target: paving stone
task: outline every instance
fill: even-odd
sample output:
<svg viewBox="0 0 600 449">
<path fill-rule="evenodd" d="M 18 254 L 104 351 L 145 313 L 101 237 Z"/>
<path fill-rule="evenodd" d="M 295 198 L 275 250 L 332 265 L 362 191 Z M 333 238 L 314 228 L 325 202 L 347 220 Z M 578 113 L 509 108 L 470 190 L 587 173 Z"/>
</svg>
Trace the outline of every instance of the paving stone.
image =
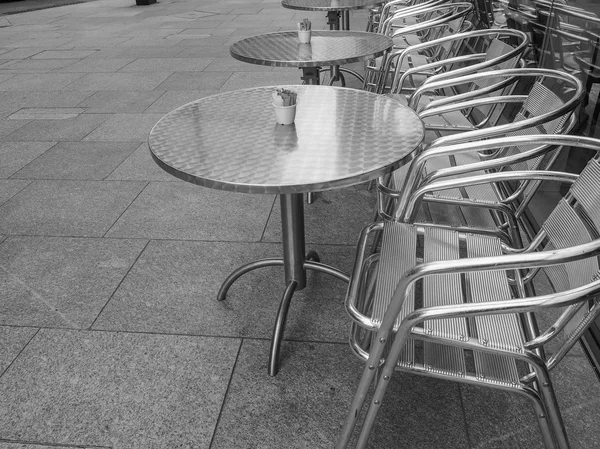
<svg viewBox="0 0 600 449">
<path fill-rule="evenodd" d="M 2 160 L 2 164 L 0 164 L 0 178 L 8 178 L 16 172 L 39 156 L 57 143 L 55 142 L 0 142 L 0 160 Z"/>
<path fill-rule="evenodd" d="M 94 59 L 86 58 L 86 59 L 78 61 L 63 68 L 58 71 L 63 72 L 97 73 L 111 72 L 115 72 L 132 62 L 135 59 L 127 58 Z"/>
<path fill-rule="evenodd" d="M 25 107 L 36 107 L 40 108 L 45 107 L 74 107 L 94 93 L 93 91 L 88 92 L 86 91 L 49 91 L 43 92 L 39 91 L 25 92 L 0 92 L 0 111 L 9 111 L 13 112 Z"/>
<path fill-rule="evenodd" d="M 259 241 L 272 207 L 274 199 L 272 195 L 247 195 L 209 189 L 188 183 L 170 183 L 152 182 L 120 218 L 107 235 L 114 237 L 122 237 L 227 241 Z M 237 220 L 238 216 L 245 216 L 244 221 Z"/>
<path fill-rule="evenodd" d="M 352 358 L 347 347 L 334 344 L 283 342 L 281 370 L 276 377 L 269 377 L 266 372 L 266 358 L 270 344 L 264 341 L 244 340 L 212 445 L 214 449 L 237 447 L 240 440 L 248 447 L 284 447 L 329 448 L 333 447 L 345 420 L 362 368 L 362 363 Z M 397 375 L 393 378 L 373 431 L 368 448 L 397 448 L 399 441 L 419 442 L 417 446 L 430 448 L 439 447 L 468 448 L 462 413 L 447 413 L 445 408 L 448 403 L 459 399 L 457 386 L 430 379 L 409 377 Z"/>
<path fill-rule="evenodd" d="M 0 285 L 11 301 L 3 302 L 0 317 L 0 324 L 16 326 L 43 326 L 77 328 L 87 328 L 92 324 L 144 247 L 147 242 L 140 240 L 88 239 L 74 238 L 36 237 L 10 237 L 2 243 L 2 250 L 0 254 Z"/>
<path fill-rule="evenodd" d="M 16 121 L 4 119 L 0 119 L 0 138 L 2 138 L 21 128 L 27 124 L 27 121 Z"/>
<path fill-rule="evenodd" d="M 222 85 L 221 90 L 224 91 L 228 91 L 253 87 L 287 84 L 301 84 L 301 71 L 292 67 L 289 71 L 271 72 L 234 72 L 228 80 Z"/>
<path fill-rule="evenodd" d="M 201 98 L 219 93 L 218 90 L 199 91 L 195 90 L 195 91 L 176 90 L 174 91 L 167 91 L 165 92 L 144 111 L 146 113 L 163 113 L 165 114 L 183 105 Z"/>
<path fill-rule="evenodd" d="M 147 139 L 153 126 L 162 118 L 164 114 L 114 114 L 96 129 L 84 138 L 85 141 L 135 141 L 140 142 Z"/>
<path fill-rule="evenodd" d="M 249 272 L 236 281 L 230 289 L 226 300 L 220 302 L 216 300 L 219 288 L 228 275 L 243 264 L 265 258 L 282 258 L 281 245 L 240 243 L 152 241 L 94 325 L 96 329 L 193 334 L 233 337 L 270 338 L 279 304 L 285 287 L 284 271 L 281 266 L 262 268 Z M 343 307 L 346 285 L 342 280 L 309 270 L 307 288 L 295 292 L 287 322 L 285 338 L 293 340 L 343 342 L 347 339 L 349 322 Z M 318 251 L 323 262 L 349 272 L 354 254 L 354 247 L 322 246 L 309 246 Z"/>
<path fill-rule="evenodd" d="M 6 117 L 11 120 L 38 120 L 42 119 L 59 120 L 74 118 L 86 111 L 81 108 L 23 108 L 17 112 Z"/>
<path fill-rule="evenodd" d="M 0 434 L 8 440 L 50 441 L 54 444 L 76 445 L 84 441 L 87 446 L 109 446 L 114 449 L 127 449 L 137 447 L 189 447 L 208 448 L 239 347 L 239 340 L 178 336 L 160 336 L 43 329 L 0 381 Z"/>
<path fill-rule="evenodd" d="M 195 72 L 177 72 L 172 74 L 172 75 L 156 88 L 162 90 L 215 90 L 220 89 L 227 80 L 232 76 L 232 72 L 203 72 L 199 73 Z"/>
<path fill-rule="evenodd" d="M 78 236 L 102 237 L 142 190 L 146 184 L 142 182 L 112 181 L 37 181 L 32 183 L 0 207 L 0 234 L 21 235 Z"/>
<path fill-rule="evenodd" d="M 96 129 L 104 122 L 110 118 L 107 114 L 81 114 L 74 118 L 62 120 L 32 120 L 21 126 L 15 131 L 9 134 L 4 138 L 8 141 L 79 141 Z M 13 120 L 12 123 L 21 123 L 23 122 Z"/>
<path fill-rule="evenodd" d="M 48 72 L 69 66 L 78 61 L 75 59 L 48 59 L 36 60 L 30 59 L 28 60 L 18 60 L 10 61 L 0 66 L 0 70 L 7 71 L 33 71 Z"/>
<path fill-rule="evenodd" d="M 361 230 L 375 219 L 375 192 L 367 190 L 367 185 L 363 185 L 317 193 L 312 204 L 305 204 L 304 210 L 305 218 L 306 242 L 321 243 L 335 242 L 341 244 L 355 245 Z M 278 202 L 269 220 L 263 239 L 265 241 L 277 242 L 281 241 L 280 208 Z"/>
<path fill-rule="evenodd" d="M 77 105 L 86 108 L 86 113 L 142 113 L 164 93 L 161 91 L 98 91 Z"/>
<path fill-rule="evenodd" d="M 154 161 L 151 156 L 148 144 L 144 142 L 121 164 L 106 178 L 109 180 L 122 180 L 145 181 L 160 181 L 177 182 L 178 180 L 171 175 L 160 168 Z"/>
<path fill-rule="evenodd" d="M 14 327 L 0 326 L 0 341 L 2 341 L 2 345 L 0 345 L 0 377 L 11 363 L 12 363 L 22 350 L 28 343 L 38 330 L 37 328 L 21 327 Z M 2 443 L 0 443 L 0 449 L 2 449 Z"/>
<path fill-rule="evenodd" d="M 17 173 L 13 175 L 13 179 L 46 179 L 69 180 L 103 180 L 139 146 L 135 143 L 121 142 L 117 143 L 103 142 L 62 142 L 52 148 L 22 169 Z"/>
<path fill-rule="evenodd" d="M 6 180 L 0 179 L 0 206 L 7 201 L 24 188 L 29 184 L 29 181 L 23 180 Z"/>
<path fill-rule="evenodd" d="M 92 54 L 94 52 L 89 50 L 45 50 L 36 54 L 31 57 L 33 59 L 82 59 Z"/>
<path fill-rule="evenodd" d="M 16 74 L 7 80 L 0 82 L 0 91 L 16 91 L 49 90 L 49 86 L 53 90 L 59 90 L 64 88 L 80 77 L 81 77 L 81 74 L 60 73 L 40 73 L 38 74 Z"/>
<path fill-rule="evenodd" d="M 127 66 L 121 69 L 120 72 L 168 72 L 172 71 L 182 72 L 203 71 L 213 60 L 209 58 L 193 58 L 140 58 L 127 65 Z"/>
<path fill-rule="evenodd" d="M 171 72 L 164 73 L 89 73 L 82 76 L 78 74 L 81 78 L 69 85 L 69 89 L 78 90 L 91 90 L 95 91 L 102 90 L 153 90 L 161 83 L 168 78 Z M 2 83 L 0 83 L 0 91 L 2 88 Z"/>
</svg>

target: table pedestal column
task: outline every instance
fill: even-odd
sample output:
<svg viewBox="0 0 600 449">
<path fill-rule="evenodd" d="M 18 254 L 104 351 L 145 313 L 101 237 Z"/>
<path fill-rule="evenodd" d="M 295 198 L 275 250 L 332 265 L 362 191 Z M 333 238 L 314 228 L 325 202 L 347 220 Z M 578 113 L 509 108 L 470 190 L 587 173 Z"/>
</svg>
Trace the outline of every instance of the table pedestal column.
<svg viewBox="0 0 600 449">
<path fill-rule="evenodd" d="M 239 277 L 253 269 L 270 266 L 283 266 L 285 275 L 285 289 L 280 304 L 275 323 L 271 342 L 268 372 L 270 376 L 275 376 L 279 369 L 278 362 L 281 342 L 283 338 L 287 316 L 293 293 L 297 290 L 303 289 L 306 285 L 306 269 L 319 271 L 336 277 L 349 283 L 349 275 L 333 267 L 320 263 L 318 254 L 314 251 L 305 252 L 305 238 L 303 194 L 297 194 L 280 194 L 283 259 L 264 259 L 249 263 L 239 268 L 229 275 L 220 288 L 217 299 L 224 300 L 228 290 Z"/>
</svg>

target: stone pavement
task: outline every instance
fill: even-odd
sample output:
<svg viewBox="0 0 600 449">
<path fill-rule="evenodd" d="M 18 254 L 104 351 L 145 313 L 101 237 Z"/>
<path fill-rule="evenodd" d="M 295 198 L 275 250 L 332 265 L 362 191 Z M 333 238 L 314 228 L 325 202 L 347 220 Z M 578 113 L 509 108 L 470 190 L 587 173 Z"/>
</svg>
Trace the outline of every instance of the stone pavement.
<svg viewBox="0 0 600 449">
<path fill-rule="evenodd" d="M 326 28 L 324 13 L 302 13 L 282 8 L 277 0 L 166 0 L 147 7 L 135 7 L 133 0 L 103 0 L 7 16 L 0 33 L 0 449 L 115 448 L 331 448 L 341 427 L 361 371 L 361 363 L 352 356 L 346 342 L 348 321 L 342 305 L 346 285 L 325 275 L 311 273 L 308 287 L 295 295 L 287 327 L 280 375 L 271 379 L 266 372 L 268 341 L 281 292 L 282 272 L 276 267 L 253 271 L 236 283 L 224 303 L 214 299 L 221 280 L 238 264 L 280 253 L 279 211 L 275 196 L 233 194 L 203 188 L 177 180 L 159 169 L 151 159 L 146 142 L 151 127 L 169 110 L 205 95 L 245 87 L 299 82 L 299 70 L 247 65 L 229 57 L 228 45 L 244 36 L 292 28 L 299 19 L 309 16 L 315 28 Z M 397 376 L 377 425 L 371 448 L 452 448 L 539 448 L 543 446 L 531 411 L 523 399 L 471 387 L 410 376 Z M 306 211 L 307 241 L 330 263 L 349 271 L 359 230 L 373 218 L 373 193 L 362 186 L 323 193 Z M 555 378 L 574 449 L 595 447 L 600 436 L 598 422 L 599 386 L 579 347 Z M 352 14 L 352 27 L 363 30 L 365 13 Z"/>
</svg>

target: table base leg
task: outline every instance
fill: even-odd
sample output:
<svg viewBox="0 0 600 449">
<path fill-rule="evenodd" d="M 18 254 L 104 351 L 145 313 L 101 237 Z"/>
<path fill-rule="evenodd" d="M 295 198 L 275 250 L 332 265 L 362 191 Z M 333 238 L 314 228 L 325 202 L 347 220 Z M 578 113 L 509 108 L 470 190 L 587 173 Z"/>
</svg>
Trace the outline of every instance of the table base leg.
<svg viewBox="0 0 600 449">
<path fill-rule="evenodd" d="M 240 277 L 246 273 L 255 269 L 271 266 L 284 266 L 284 261 L 281 259 L 263 259 L 261 260 L 255 261 L 242 266 L 237 269 L 230 274 L 225 280 L 221 286 L 218 293 L 217 298 L 218 301 L 223 301 L 226 297 L 228 291 L 232 284 Z"/>
<path fill-rule="evenodd" d="M 279 357 L 281 344 L 284 334 L 287 316 L 293 295 L 298 286 L 298 282 L 294 280 L 290 280 L 287 284 L 282 297 L 276 319 L 271 341 L 268 371 L 269 376 L 275 376 L 279 370 Z M 226 278 L 219 291 L 217 298 L 220 302 L 225 299 L 228 290 L 235 281 L 244 274 L 255 269 L 270 266 L 284 266 L 284 261 L 281 259 L 263 259 L 245 265 L 237 269 Z M 345 282 L 349 282 L 349 275 L 336 268 L 320 263 L 320 258 L 316 251 L 312 250 L 307 253 L 304 265 L 304 269 L 312 270 L 322 272 L 333 276 Z"/>
<path fill-rule="evenodd" d="M 302 73 L 301 79 L 303 82 L 303 84 L 310 85 L 320 85 L 320 67 L 302 67 Z"/>
<path fill-rule="evenodd" d="M 288 284 L 282 297 L 276 319 L 270 346 L 270 351 L 268 372 L 269 376 L 273 377 L 279 372 L 279 357 L 281 342 L 283 338 L 287 316 L 293 294 L 298 284 L 296 281 L 292 280 Z"/>
</svg>

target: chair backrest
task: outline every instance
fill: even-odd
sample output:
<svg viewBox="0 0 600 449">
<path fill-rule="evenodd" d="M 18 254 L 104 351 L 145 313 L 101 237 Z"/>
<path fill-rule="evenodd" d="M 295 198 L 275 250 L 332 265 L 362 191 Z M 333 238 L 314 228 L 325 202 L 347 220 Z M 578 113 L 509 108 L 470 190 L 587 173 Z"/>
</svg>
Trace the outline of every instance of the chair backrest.
<svg viewBox="0 0 600 449">
<path fill-rule="evenodd" d="M 438 70 L 434 76 L 439 80 L 483 71 L 515 68 L 528 44 L 528 38 L 525 33 L 514 30 L 502 29 L 504 30 L 477 30 L 442 38 L 429 43 L 442 50 L 435 52 L 435 57 L 430 65 L 434 66 L 437 60 L 441 63 L 446 61 L 442 67 L 443 70 Z M 427 65 L 409 69 L 402 72 L 402 58 L 420 50 L 416 47 L 414 51 L 406 50 L 404 54 L 400 54 L 391 88 L 391 93 L 400 93 L 406 90 L 410 90 L 410 85 L 417 84 L 412 80 L 413 76 L 427 69 Z M 483 87 L 486 80 L 478 80 L 478 86 Z"/>
<path fill-rule="evenodd" d="M 517 133 L 524 129 L 544 125 L 550 128 L 560 129 L 567 121 L 569 116 L 580 103 L 584 93 L 583 85 L 577 77 L 567 73 L 546 69 L 522 68 L 484 72 L 446 80 L 425 83 L 411 98 L 409 105 L 415 109 L 419 95 L 455 84 L 466 84 L 466 93 L 432 102 L 427 109 L 418 112 L 422 118 L 439 114 L 447 110 L 467 110 L 470 114 L 473 123 L 478 119 L 477 115 L 486 115 L 486 109 L 478 109 L 489 104 L 496 104 L 500 107 L 513 103 L 520 105 L 512 110 L 505 108 L 501 117 L 495 122 L 488 120 L 479 124 L 478 129 L 462 133 L 443 136 L 431 143 L 432 147 L 454 143 Z M 475 84 L 483 81 L 488 86 L 481 88 L 471 88 Z M 513 89 L 511 95 L 501 95 L 509 89 Z"/>
<path fill-rule="evenodd" d="M 567 194 L 559 203 L 542 226 L 538 239 L 545 250 L 561 249 L 591 243 L 600 239 L 600 177 L 600 141 L 593 139 L 585 139 L 570 136 L 564 140 L 564 144 L 596 150 L 597 154 L 586 166 Z M 566 308 L 552 325 L 533 343 L 531 347 L 541 346 L 548 347 L 549 342 L 560 338 L 562 329 L 562 340 L 548 357 L 550 370 L 557 364 L 577 341 L 589 324 L 596 319 L 600 305 L 600 297 L 591 297 L 589 302 L 581 301 Z M 575 289 L 600 279 L 600 259 L 596 256 L 564 264 L 547 267 L 542 270 L 555 290 L 559 292 Z"/>
</svg>

